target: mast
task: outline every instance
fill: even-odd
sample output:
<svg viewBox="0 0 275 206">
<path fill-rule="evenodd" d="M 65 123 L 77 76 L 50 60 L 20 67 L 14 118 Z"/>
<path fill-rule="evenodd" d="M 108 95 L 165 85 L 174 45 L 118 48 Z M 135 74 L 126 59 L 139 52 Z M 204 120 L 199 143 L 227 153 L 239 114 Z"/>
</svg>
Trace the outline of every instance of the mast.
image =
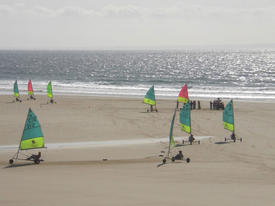
<svg viewBox="0 0 275 206">
<path fill-rule="evenodd" d="M 192 129 L 191 124 L 191 112 L 190 105 L 190 101 L 188 101 L 189 107 L 189 112 L 190 126 L 190 135 L 192 135 L 192 130 L 191 127 Z"/>
<path fill-rule="evenodd" d="M 16 159 L 18 159 L 18 155 L 20 150 L 20 148 L 22 137 L 23 136 L 26 123 L 26 121 L 27 121 L 30 108 L 29 108 L 25 122 L 23 130 L 22 129 L 22 134 L 20 140 L 18 148 L 16 155 Z"/>
<path fill-rule="evenodd" d="M 171 123 L 170 127 L 169 140 L 169 144 L 167 157 L 169 157 L 169 153 L 170 154 L 172 139 L 174 143 L 173 134 L 173 132 L 174 122 L 176 114 L 177 109 L 175 108 Z"/>
<path fill-rule="evenodd" d="M 233 133 L 235 136 L 235 123 L 234 116 L 234 112 L 233 99 L 232 100 L 232 111 L 233 123 L 234 127 L 233 125 Z"/>
</svg>

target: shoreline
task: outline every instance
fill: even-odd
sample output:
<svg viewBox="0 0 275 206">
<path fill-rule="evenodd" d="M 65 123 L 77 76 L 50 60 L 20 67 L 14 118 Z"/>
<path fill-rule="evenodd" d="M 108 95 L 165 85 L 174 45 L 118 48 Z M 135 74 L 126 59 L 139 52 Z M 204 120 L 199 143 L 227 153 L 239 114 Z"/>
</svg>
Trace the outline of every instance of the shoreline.
<svg viewBox="0 0 275 206">
<path fill-rule="evenodd" d="M 106 95 L 102 94 L 90 94 L 82 93 L 84 94 L 76 93 L 56 93 L 55 92 L 54 97 L 75 97 L 102 98 L 106 99 L 110 98 L 119 99 L 119 98 L 126 99 L 132 99 L 139 100 L 143 101 L 145 94 L 143 95 L 123 95 L 115 94 L 111 95 L 107 94 Z M 228 101 L 232 99 L 237 102 L 262 103 L 275 103 L 275 99 L 260 99 L 254 98 L 256 99 L 234 98 L 220 98 L 223 102 L 223 100 L 227 102 Z M 176 103 L 177 99 L 177 96 L 172 97 L 170 96 L 157 96 L 156 94 L 156 100 L 166 100 L 170 101 L 174 100 Z M 203 97 L 199 98 L 193 97 L 190 99 L 198 101 L 199 100 L 204 102 L 207 101 L 212 101 L 218 98 Z M 36 92 L 35 97 L 44 98 L 48 98 L 47 95 L 41 93 L 37 93 Z M 1 94 L 0 92 L 0 96 L 9 97 L 12 99 L 14 99 L 13 95 L 9 94 Z M 26 94 L 22 94 L 24 95 L 20 95 L 20 97 L 24 97 L 23 101 L 29 96 Z"/>
</svg>

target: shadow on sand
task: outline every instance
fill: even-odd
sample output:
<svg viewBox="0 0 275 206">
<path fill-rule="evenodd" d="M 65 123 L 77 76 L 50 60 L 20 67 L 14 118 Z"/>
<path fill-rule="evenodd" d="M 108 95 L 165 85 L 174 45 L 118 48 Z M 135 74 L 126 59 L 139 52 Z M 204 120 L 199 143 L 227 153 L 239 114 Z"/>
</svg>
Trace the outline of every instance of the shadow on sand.
<svg viewBox="0 0 275 206">
<path fill-rule="evenodd" d="M 232 141 L 225 141 L 227 142 L 223 141 L 218 141 L 220 142 L 216 142 L 214 143 L 219 145 L 232 143 Z"/>
<path fill-rule="evenodd" d="M 3 169 L 14 168 L 19 167 L 23 167 L 27 166 L 36 165 L 35 163 L 19 163 L 21 164 L 16 164 L 8 165 L 4 167 L 3 168 Z"/>
</svg>

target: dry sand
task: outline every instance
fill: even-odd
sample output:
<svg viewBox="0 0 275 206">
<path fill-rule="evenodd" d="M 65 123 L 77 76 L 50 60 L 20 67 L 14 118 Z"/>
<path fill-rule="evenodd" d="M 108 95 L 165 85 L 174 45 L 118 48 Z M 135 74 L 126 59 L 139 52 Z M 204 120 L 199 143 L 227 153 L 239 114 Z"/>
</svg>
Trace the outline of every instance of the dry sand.
<svg viewBox="0 0 275 206">
<path fill-rule="evenodd" d="M 191 157 L 191 163 L 181 163 L 167 164 L 157 168 L 161 160 L 160 151 L 167 150 L 167 143 L 162 142 L 151 144 L 65 149 L 43 149 L 42 154 L 45 161 L 38 165 L 20 162 L 16 163 L 16 167 L 8 167 L 8 160 L 17 150 L 0 150 L 0 205 L 6 206 L 15 205 L 31 206 L 68 205 L 171 205 L 250 205 L 274 205 L 275 199 L 275 139 L 274 135 L 275 115 L 275 103 L 248 103 L 236 101 L 234 105 L 235 109 L 236 134 L 243 138 L 243 142 L 223 144 L 224 137 L 230 137 L 230 132 L 223 129 L 222 116 L 222 111 L 209 111 L 207 102 L 202 102 L 202 110 L 192 111 L 192 127 L 194 136 L 212 136 L 212 138 L 204 140 L 198 145 L 175 147 L 174 153 L 181 149 L 185 156 Z M 38 96 L 36 101 L 24 101 L 20 103 L 10 103 L 13 97 L 1 95 L 0 100 L 0 146 L 7 145 L 15 145 L 19 143 L 29 106 L 36 114 L 41 124 L 46 143 L 52 143 L 92 141 L 131 140 L 146 138 L 168 138 L 170 123 L 175 105 L 175 101 L 167 100 L 158 100 L 159 113 L 145 113 L 147 106 L 141 103 L 143 99 L 91 97 L 61 96 L 56 97 L 57 104 L 45 104 L 48 99 L 44 96 Z M 180 138 L 188 135 L 180 130 L 177 116 L 173 135 Z"/>
</svg>

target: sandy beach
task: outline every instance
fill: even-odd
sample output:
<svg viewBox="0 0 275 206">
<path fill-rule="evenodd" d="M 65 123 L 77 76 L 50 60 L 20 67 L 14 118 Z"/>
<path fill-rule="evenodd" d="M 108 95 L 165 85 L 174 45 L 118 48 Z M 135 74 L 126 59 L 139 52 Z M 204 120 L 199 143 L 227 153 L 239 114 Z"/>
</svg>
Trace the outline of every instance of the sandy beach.
<svg viewBox="0 0 275 206">
<path fill-rule="evenodd" d="M 275 201 L 275 140 L 274 136 L 275 112 L 275 103 L 269 103 L 234 101 L 236 135 L 243 138 L 243 142 L 229 143 L 224 143 L 224 138 L 230 136 L 230 132 L 223 128 L 222 111 L 215 111 L 209 110 L 209 102 L 205 101 L 201 102 L 202 110 L 192 110 L 192 129 L 194 136 L 211 136 L 202 140 L 200 145 L 189 145 L 173 148 L 174 154 L 182 149 L 184 156 L 192 158 L 189 164 L 181 162 L 168 164 L 158 167 L 162 159 L 159 155 L 163 151 L 167 151 L 168 144 L 164 141 L 135 144 L 136 140 L 168 138 L 171 119 L 176 102 L 171 100 L 158 100 L 157 105 L 159 112 L 146 113 L 147 106 L 142 103 L 142 98 L 91 97 L 83 96 L 55 96 L 56 104 L 47 104 L 47 96 L 37 96 L 37 101 L 27 101 L 27 96 L 22 96 L 24 101 L 20 103 L 12 103 L 13 96 L 0 95 L 0 205 L 7 206 L 23 205 L 21 206 L 78 205 L 189 205 L 218 205 L 228 206 L 235 205 L 273 205 Z M 16 149 L 2 149 L 6 146 L 19 144 L 28 111 L 30 107 L 37 116 L 41 125 L 46 144 L 64 143 L 103 142 L 99 147 L 86 146 L 57 148 L 49 148 L 41 150 L 44 161 L 40 165 L 29 164 L 29 162 L 16 162 L 17 167 L 9 167 L 8 161 L 15 153 Z M 177 113 L 173 135 L 179 139 L 189 136 L 180 129 L 179 117 Z M 111 141 L 129 141 L 133 143 L 112 146 Z M 104 141 L 111 144 L 104 147 Z"/>
</svg>

